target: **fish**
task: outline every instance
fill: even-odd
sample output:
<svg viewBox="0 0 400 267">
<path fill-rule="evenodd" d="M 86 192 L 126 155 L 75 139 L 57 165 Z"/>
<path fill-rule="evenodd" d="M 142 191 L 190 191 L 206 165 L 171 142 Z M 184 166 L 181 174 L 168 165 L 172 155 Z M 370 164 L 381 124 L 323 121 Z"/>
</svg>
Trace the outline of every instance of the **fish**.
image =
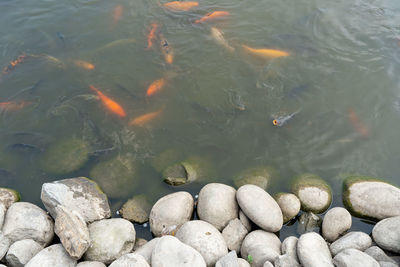
<svg viewBox="0 0 400 267">
<path fill-rule="evenodd" d="M 109 148 L 96 150 L 88 153 L 90 157 L 98 157 L 109 154 L 109 153 L 113 152 L 116 148 L 115 147 L 111 147 Z"/>
<path fill-rule="evenodd" d="M 9 101 L 7 102 L 0 102 L 0 111 L 17 111 L 22 109 L 27 106 L 32 104 L 34 102 L 26 101 Z"/>
<path fill-rule="evenodd" d="M 297 110 L 297 111 L 285 116 L 281 116 L 274 118 L 272 122 L 274 126 L 278 126 L 280 127 L 284 125 L 285 124 L 297 114 L 301 111 L 301 109 Z"/>
<path fill-rule="evenodd" d="M 199 4 L 198 2 L 194 1 L 171 1 L 173 2 L 164 3 L 163 6 L 171 10 L 176 11 L 187 11 L 194 7 L 198 6 Z"/>
<path fill-rule="evenodd" d="M 232 52 L 236 49 L 234 47 L 230 46 L 226 40 L 223 35 L 223 32 L 218 29 L 214 27 L 211 27 L 211 35 L 216 42 L 221 45 L 225 47 L 228 51 Z"/>
<path fill-rule="evenodd" d="M 369 131 L 366 125 L 363 124 L 359 119 L 359 118 L 355 112 L 352 108 L 349 108 L 348 111 L 348 116 L 350 121 L 352 125 L 359 134 L 365 137 L 368 136 L 369 132 Z"/>
<path fill-rule="evenodd" d="M 45 151 L 44 150 L 34 145 L 29 144 L 25 143 L 14 143 L 16 144 L 9 145 L 8 148 L 10 150 L 21 151 L 31 151 L 35 152 L 36 151 L 41 152 Z"/>
<path fill-rule="evenodd" d="M 147 96 L 151 96 L 160 91 L 164 86 L 166 82 L 165 78 L 161 78 L 161 79 L 156 80 L 150 84 L 147 90 L 146 94 Z"/>
<path fill-rule="evenodd" d="M 285 51 L 272 49 L 262 48 L 252 48 L 246 45 L 242 45 L 243 49 L 247 52 L 254 55 L 258 56 L 264 59 L 269 59 L 282 57 L 286 57 L 290 55 L 290 53 Z"/>
<path fill-rule="evenodd" d="M 156 33 L 159 26 L 157 23 L 152 23 L 151 26 L 150 32 L 148 33 L 147 38 L 147 44 L 148 44 L 146 48 L 147 49 L 153 48 L 152 47 L 153 43 L 153 39 L 154 41 L 156 37 Z"/>
<path fill-rule="evenodd" d="M 30 54 L 29 57 L 38 58 L 46 60 L 49 63 L 51 63 L 57 66 L 58 67 L 63 68 L 65 66 L 63 62 L 59 59 L 53 56 L 45 54 Z"/>
<path fill-rule="evenodd" d="M 142 126 L 149 121 L 152 120 L 158 116 L 159 116 L 162 110 L 160 108 L 160 110 L 144 114 L 145 115 L 141 115 L 133 119 L 129 122 L 129 125 L 136 126 Z"/>
<path fill-rule="evenodd" d="M 169 64 L 172 64 L 174 60 L 174 53 L 172 49 L 169 45 L 167 40 L 166 40 L 162 34 L 160 34 L 161 42 L 160 41 L 160 46 L 166 62 Z"/>
<path fill-rule="evenodd" d="M 116 102 L 102 93 L 99 89 L 95 88 L 93 85 L 89 85 L 90 89 L 97 93 L 97 94 L 102 102 L 108 110 L 117 115 L 121 117 L 125 117 L 126 115 L 126 113 L 122 106 L 120 105 Z"/>
<path fill-rule="evenodd" d="M 116 25 L 119 21 L 121 18 L 123 14 L 123 6 L 119 4 L 115 6 L 113 10 L 113 25 Z"/>
<path fill-rule="evenodd" d="M 3 74 L 7 74 L 11 72 L 17 65 L 19 65 L 25 61 L 28 56 L 27 54 L 23 54 L 19 56 L 15 59 L 16 60 L 11 61 L 7 66 L 3 68 Z"/>
<path fill-rule="evenodd" d="M 65 43 L 65 37 L 62 33 L 58 32 L 56 32 L 57 37 L 64 43 Z"/>
<path fill-rule="evenodd" d="M 126 39 L 121 39 L 113 41 L 99 48 L 94 50 L 93 52 L 96 53 L 106 49 L 114 48 L 114 47 L 126 45 L 134 43 L 136 43 L 136 39 L 132 38 L 128 38 Z"/>
<path fill-rule="evenodd" d="M 96 67 L 91 63 L 86 61 L 80 60 L 74 60 L 74 64 L 78 67 L 83 68 L 81 69 L 92 70 Z"/>
<path fill-rule="evenodd" d="M 204 22 L 210 19 L 214 19 L 230 15 L 231 14 L 227 11 L 215 11 L 211 12 L 206 14 L 206 15 L 199 19 L 195 21 L 196 24 Z"/>
</svg>

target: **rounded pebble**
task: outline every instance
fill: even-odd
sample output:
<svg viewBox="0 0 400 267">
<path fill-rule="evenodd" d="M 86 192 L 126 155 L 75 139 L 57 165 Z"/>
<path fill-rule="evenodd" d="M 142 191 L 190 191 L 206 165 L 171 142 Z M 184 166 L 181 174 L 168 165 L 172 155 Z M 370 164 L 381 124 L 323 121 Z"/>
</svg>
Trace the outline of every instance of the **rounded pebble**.
<svg viewBox="0 0 400 267">
<path fill-rule="evenodd" d="M 378 245 L 378 246 L 382 248 L 396 253 L 400 253 L 400 216 L 396 216 L 379 221 L 374 227 L 372 231 L 372 235 L 374 240 Z"/>
<path fill-rule="evenodd" d="M 333 267 L 332 258 L 328 246 L 323 238 L 319 234 L 312 232 L 301 235 L 297 244 L 297 253 L 300 263 L 305 267 Z"/>
<path fill-rule="evenodd" d="M 352 224 L 352 219 L 351 214 L 344 208 L 340 207 L 336 207 L 329 210 L 325 215 L 322 224 L 322 235 L 327 241 L 332 242 L 336 240 L 340 235 L 349 230 Z"/>
<path fill-rule="evenodd" d="M 300 201 L 296 195 L 289 193 L 280 193 L 275 196 L 275 198 L 282 212 L 283 216 L 283 222 L 285 223 L 289 221 L 293 218 L 299 213 L 301 206 L 301 205 Z"/>
<path fill-rule="evenodd" d="M 339 252 L 349 248 L 352 248 L 357 249 L 363 251 L 365 250 L 372 245 L 372 240 L 370 236 L 365 233 L 361 232 L 351 232 L 338 239 L 330 245 L 330 249 L 331 251 L 334 256 L 338 254 Z"/>
</svg>

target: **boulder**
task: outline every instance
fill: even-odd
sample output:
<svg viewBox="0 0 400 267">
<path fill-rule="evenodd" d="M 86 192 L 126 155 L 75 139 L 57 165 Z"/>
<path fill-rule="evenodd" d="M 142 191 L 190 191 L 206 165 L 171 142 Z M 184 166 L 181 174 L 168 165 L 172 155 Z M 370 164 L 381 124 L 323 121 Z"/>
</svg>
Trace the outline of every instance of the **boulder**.
<svg viewBox="0 0 400 267">
<path fill-rule="evenodd" d="M 351 248 L 357 249 L 361 251 L 365 250 L 372 245 L 372 240 L 370 236 L 365 233 L 361 232 L 350 232 L 338 239 L 330 245 L 330 249 L 332 253 L 334 256 L 346 249 Z"/>
<path fill-rule="evenodd" d="M 69 255 L 65 250 L 61 244 L 54 244 L 42 250 L 33 257 L 24 267 L 74 267 L 77 265 L 77 261 L 69 256 Z"/>
<path fill-rule="evenodd" d="M 35 241 L 31 239 L 23 239 L 25 240 L 20 240 L 13 243 L 9 248 L 6 257 L 6 261 L 9 267 L 22 267 L 30 261 L 36 254 L 40 252 L 43 248 L 40 244 Z"/>
<path fill-rule="evenodd" d="M 240 220 L 236 218 L 230 221 L 227 226 L 223 229 L 222 234 L 229 250 L 241 251 L 240 250 L 240 249 L 242 242 L 246 235 L 247 235 L 248 231 L 244 225 L 242 224 Z"/>
<path fill-rule="evenodd" d="M 337 238 L 348 230 L 349 230 L 352 224 L 352 218 L 350 213 L 345 209 L 341 207 L 336 207 L 329 210 L 325 215 L 322 224 L 322 235 L 327 241 L 332 242 L 336 240 Z"/>
<path fill-rule="evenodd" d="M 300 263 L 305 267 L 333 267 L 332 257 L 330 252 L 328 246 L 323 238 L 319 234 L 312 232 L 301 235 L 297 243 L 297 253 Z"/>
<path fill-rule="evenodd" d="M 380 267 L 380 264 L 373 258 L 367 254 L 359 250 L 351 248 L 342 251 L 335 256 L 333 260 L 335 266 L 340 267 Z"/>
<path fill-rule="evenodd" d="M 372 231 L 372 235 L 374 240 L 377 244 L 380 247 L 391 252 L 400 253 L 400 215 L 395 217 L 388 218 L 380 221 L 375 225 Z"/>
<path fill-rule="evenodd" d="M 300 212 L 300 208 L 301 206 L 300 201 L 297 197 L 296 195 L 289 193 L 278 193 L 278 194 L 274 196 L 274 197 L 280 208 L 282 212 L 283 216 L 283 223 L 285 223 L 289 221 L 295 217 Z"/>
</svg>

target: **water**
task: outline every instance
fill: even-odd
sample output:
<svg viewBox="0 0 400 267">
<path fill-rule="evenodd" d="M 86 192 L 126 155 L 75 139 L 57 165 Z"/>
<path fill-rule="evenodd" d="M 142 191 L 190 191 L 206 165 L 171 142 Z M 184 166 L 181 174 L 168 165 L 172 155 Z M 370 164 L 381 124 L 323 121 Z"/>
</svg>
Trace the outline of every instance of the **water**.
<svg viewBox="0 0 400 267">
<path fill-rule="evenodd" d="M 42 1 L 2 0 L 0 4 L 0 65 L 5 67 L 20 55 L 38 55 L 18 65 L 0 79 L 0 101 L 29 101 L 29 105 L 17 111 L 2 111 L 0 115 L 0 168 L 8 172 L 0 172 L 1 186 L 13 188 L 21 192 L 22 200 L 40 204 L 40 190 L 42 183 L 68 177 L 88 176 L 91 168 L 109 156 L 92 159 L 81 169 L 63 176 L 44 172 L 38 162 L 48 148 L 59 140 L 71 137 L 88 141 L 91 152 L 111 148 L 113 155 L 129 156 L 139 165 L 129 196 L 145 192 L 153 201 L 172 191 L 188 190 L 195 195 L 204 184 L 200 182 L 173 189 L 163 183 L 159 172 L 152 167 L 151 160 L 164 151 L 173 150 L 183 158 L 197 156 L 208 159 L 215 170 L 215 176 L 209 180 L 233 185 L 232 177 L 245 168 L 262 165 L 274 166 L 280 173 L 269 192 L 288 191 L 291 177 L 304 172 L 312 172 L 326 179 L 334 190 L 334 205 L 341 205 L 341 188 L 343 176 L 354 173 L 384 178 L 399 186 L 399 167 L 400 95 L 400 2 L 394 0 L 314 1 L 297 1 L 289 6 L 281 1 L 205 0 L 188 12 L 172 12 L 159 5 L 157 1 L 102 1 L 98 0 Z M 150 23 L 162 25 L 160 29 L 174 52 L 174 64 L 166 64 L 157 41 L 153 50 L 145 50 Z M 291 53 L 288 57 L 261 61 L 242 50 L 241 44 L 283 50 Z M 107 111 L 89 88 L 90 83 L 124 107 L 128 117 L 121 118 Z M 194 24 L 195 20 L 214 10 L 230 11 L 229 17 L 213 22 Z M 232 53 L 211 38 L 210 26 L 222 29 L 225 38 L 236 50 Z M 143 114 L 161 110 L 159 116 L 141 126 L 128 125 L 131 119 Z M 146 98 L 147 85 L 163 76 L 167 82 L 162 91 Z M 289 114 L 301 109 L 300 113 L 283 126 L 278 128 L 271 123 L 274 116 Z M 95 70 L 85 70 L 75 65 L 73 60 L 85 60 L 95 65 Z M 111 197 L 114 212 L 128 196 Z M 119 19 L 113 19 L 113 10 L 120 4 L 123 12 Z M 370 227 L 358 220 L 356 227 Z"/>
</svg>

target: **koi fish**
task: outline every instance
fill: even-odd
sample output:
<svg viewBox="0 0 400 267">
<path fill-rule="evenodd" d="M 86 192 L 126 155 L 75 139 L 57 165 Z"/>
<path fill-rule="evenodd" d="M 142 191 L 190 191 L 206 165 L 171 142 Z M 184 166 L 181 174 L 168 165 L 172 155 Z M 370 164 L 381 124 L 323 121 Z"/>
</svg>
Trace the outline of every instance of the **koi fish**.
<svg viewBox="0 0 400 267">
<path fill-rule="evenodd" d="M 223 46 L 231 52 L 232 52 L 236 49 L 234 47 L 230 46 L 226 40 L 223 35 L 223 32 L 218 29 L 214 27 L 211 27 L 211 35 L 215 41 L 219 44 Z"/>
<path fill-rule="evenodd" d="M 118 47 L 116 46 L 121 46 L 131 44 L 136 42 L 136 39 L 132 38 L 127 38 L 129 39 L 122 39 L 113 41 L 93 51 L 95 53 L 108 49 Z"/>
<path fill-rule="evenodd" d="M 151 83 L 148 88 L 146 94 L 148 96 L 150 96 L 156 93 L 161 90 L 164 86 L 166 82 L 167 81 L 163 78 L 161 78 Z"/>
<path fill-rule="evenodd" d="M 116 5 L 113 11 L 113 24 L 116 25 L 122 16 L 123 14 L 123 6 L 119 4 L 120 5 Z"/>
<path fill-rule="evenodd" d="M 159 25 L 157 23 L 153 23 L 152 22 L 150 31 L 147 36 L 147 41 L 148 45 L 147 45 L 146 49 L 150 49 L 151 48 L 153 44 L 153 40 L 155 40 L 156 36 L 156 32 Z"/>
<path fill-rule="evenodd" d="M 285 124 L 297 114 L 301 111 L 300 108 L 299 110 L 288 115 L 284 116 L 280 116 L 272 120 L 273 125 L 281 127 L 282 126 Z"/>
<path fill-rule="evenodd" d="M 171 1 L 173 2 L 164 3 L 163 6 L 171 10 L 176 11 L 187 11 L 194 7 L 198 6 L 199 4 L 198 2 L 194 1 Z"/>
<path fill-rule="evenodd" d="M 285 57 L 290 55 L 290 53 L 286 52 L 286 51 L 270 49 L 260 48 L 252 48 L 248 46 L 244 45 L 242 45 L 243 49 L 247 52 L 265 59 L 277 58 L 281 57 Z"/>
<path fill-rule="evenodd" d="M 97 93 L 100 99 L 108 110 L 117 115 L 121 117 L 125 117 L 126 115 L 126 113 L 122 107 L 116 102 L 110 98 L 105 95 L 99 90 L 92 85 L 89 85 L 90 89 Z"/>
<path fill-rule="evenodd" d="M 214 19 L 230 15 L 230 13 L 226 11 L 216 11 L 208 13 L 205 16 L 195 21 L 196 25 L 198 23 L 201 23 L 210 19 Z"/>
<path fill-rule="evenodd" d="M 361 134 L 363 137 L 368 136 L 368 132 L 369 132 L 367 127 L 361 122 L 360 121 L 358 117 L 352 108 L 349 108 L 348 112 L 348 116 L 350 121 L 357 132 Z"/>
<path fill-rule="evenodd" d="M 132 125 L 138 126 L 142 126 L 149 121 L 155 118 L 159 115 L 160 115 L 161 111 L 162 110 L 158 110 L 158 111 L 147 113 L 143 115 L 137 117 L 132 120 L 131 120 L 129 124 Z"/>
<path fill-rule="evenodd" d="M 17 59 L 14 60 L 9 63 L 3 70 L 3 74 L 7 74 L 13 70 L 16 66 L 24 62 L 27 57 L 27 55 L 25 54 L 18 56 Z"/>
<path fill-rule="evenodd" d="M 166 40 L 162 34 L 160 36 L 161 39 L 160 46 L 166 62 L 169 64 L 172 64 L 174 59 L 174 55 L 173 51 L 169 45 L 167 40 Z"/>
<path fill-rule="evenodd" d="M 92 70 L 96 67 L 93 64 L 86 61 L 80 60 L 74 60 L 74 64 L 78 67 L 88 70 Z"/>
<path fill-rule="evenodd" d="M 10 101 L 8 102 L 0 102 L 0 111 L 16 111 L 20 110 L 29 105 L 33 103 L 32 102 L 26 101 Z"/>
</svg>

